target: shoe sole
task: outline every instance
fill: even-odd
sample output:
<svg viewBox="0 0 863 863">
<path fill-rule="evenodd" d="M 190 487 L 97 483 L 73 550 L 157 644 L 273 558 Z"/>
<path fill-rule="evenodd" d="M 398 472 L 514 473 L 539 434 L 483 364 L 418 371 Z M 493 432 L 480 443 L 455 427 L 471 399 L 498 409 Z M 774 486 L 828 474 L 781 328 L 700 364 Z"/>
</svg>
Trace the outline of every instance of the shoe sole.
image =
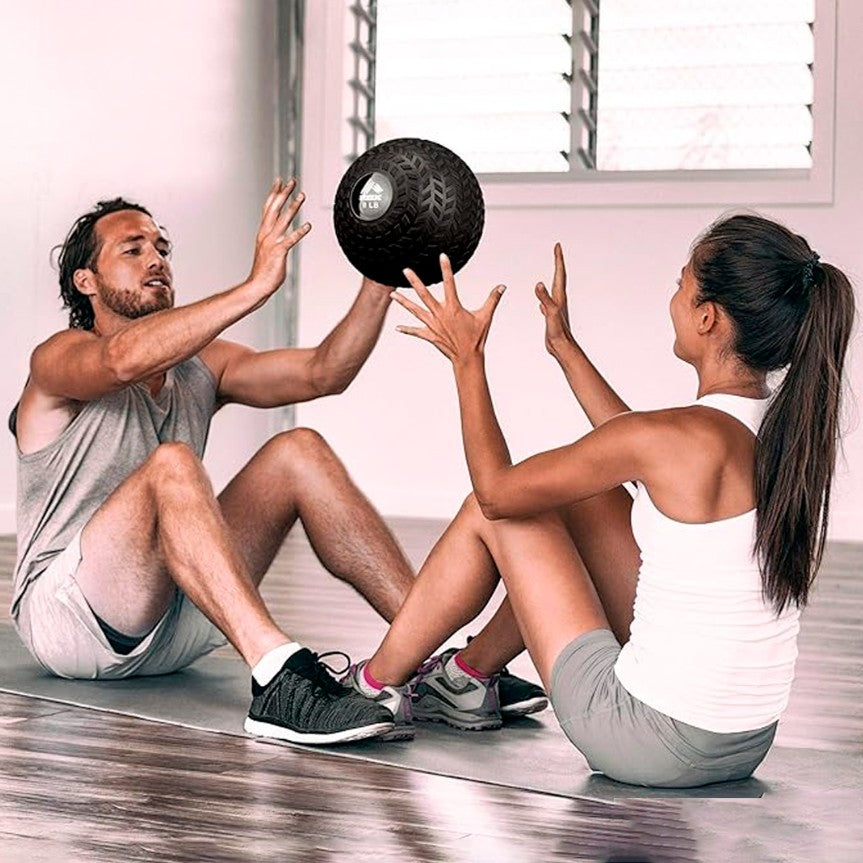
<svg viewBox="0 0 863 863">
<path fill-rule="evenodd" d="M 389 742 L 413 740 L 415 736 L 415 729 L 411 726 L 407 727 L 396 725 L 392 730 L 385 733 L 379 738 L 382 742 Z"/>
<path fill-rule="evenodd" d="M 547 697 L 538 697 L 501 707 L 501 715 L 505 718 L 517 718 L 539 712 L 544 710 L 548 707 L 549 702 Z"/>
<path fill-rule="evenodd" d="M 474 731 L 494 730 L 500 728 L 502 724 L 502 719 L 498 717 L 477 718 L 469 720 L 455 719 L 448 715 L 442 712 L 430 712 L 423 715 L 418 715 L 415 707 L 413 717 L 414 721 L 436 722 L 443 723 L 459 730 Z"/>
<path fill-rule="evenodd" d="M 298 732 L 288 728 L 260 721 L 247 717 L 244 723 L 244 729 L 250 734 L 260 737 L 273 738 L 290 742 L 308 745 L 323 745 L 348 742 L 378 737 L 392 730 L 395 726 L 390 722 L 376 723 L 366 726 L 328 733 L 310 733 Z"/>
</svg>

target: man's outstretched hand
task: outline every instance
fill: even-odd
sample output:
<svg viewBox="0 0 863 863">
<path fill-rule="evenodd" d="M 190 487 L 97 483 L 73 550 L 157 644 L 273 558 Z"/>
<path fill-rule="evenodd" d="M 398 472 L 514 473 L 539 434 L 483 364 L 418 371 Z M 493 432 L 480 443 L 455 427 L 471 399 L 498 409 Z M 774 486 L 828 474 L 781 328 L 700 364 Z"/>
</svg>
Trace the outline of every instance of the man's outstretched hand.
<svg viewBox="0 0 863 863">
<path fill-rule="evenodd" d="M 306 197 L 301 191 L 290 199 L 296 187 L 296 180 L 292 179 L 286 183 L 277 177 L 264 204 L 260 226 L 256 238 L 254 259 L 249 278 L 262 292 L 264 300 L 272 294 L 285 282 L 287 253 L 312 229 L 308 221 L 293 231 L 289 229 Z"/>
</svg>

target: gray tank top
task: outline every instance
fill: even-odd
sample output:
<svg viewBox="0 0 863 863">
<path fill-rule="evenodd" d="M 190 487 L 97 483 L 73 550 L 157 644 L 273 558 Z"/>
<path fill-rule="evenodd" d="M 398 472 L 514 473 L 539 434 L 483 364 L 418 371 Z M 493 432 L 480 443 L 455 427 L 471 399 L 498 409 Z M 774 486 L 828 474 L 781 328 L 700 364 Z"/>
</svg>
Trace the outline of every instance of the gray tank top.
<svg viewBox="0 0 863 863">
<path fill-rule="evenodd" d="M 216 383 L 211 371 L 196 356 L 167 371 L 164 385 L 154 398 L 144 384 L 133 384 L 117 392 L 85 404 L 56 440 L 34 453 L 18 453 L 17 538 L 18 548 L 11 613 L 16 618 L 19 604 L 28 587 L 66 546 L 105 500 L 133 472 L 142 465 L 158 445 L 168 442 L 185 442 L 202 458 L 211 420 L 215 409 Z"/>
</svg>

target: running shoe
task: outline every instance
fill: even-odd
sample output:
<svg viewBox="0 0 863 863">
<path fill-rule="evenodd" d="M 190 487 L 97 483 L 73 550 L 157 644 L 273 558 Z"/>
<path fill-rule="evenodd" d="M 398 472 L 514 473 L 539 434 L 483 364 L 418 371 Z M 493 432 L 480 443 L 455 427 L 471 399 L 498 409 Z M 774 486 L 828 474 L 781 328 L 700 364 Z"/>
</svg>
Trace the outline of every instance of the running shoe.
<svg viewBox="0 0 863 863">
<path fill-rule="evenodd" d="M 386 707 L 389 711 L 395 723 L 393 728 L 380 737 L 384 741 L 407 740 L 414 739 L 415 733 L 412 718 L 411 690 L 408 684 L 401 686 L 385 686 L 377 692 L 363 680 L 363 670 L 368 660 L 350 666 L 341 682 L 363 696 Z"/>
<path fill-rule="evenodd" d="M 498 691 L 498 676 L 476 678 L 463 672 L 454 662 L 453 656 L 456 651 L 452 650 L 438 656 L 434 656 L 421 666 L 415 677 L 410 682 L 413 698 L 412 710 L 414 719 L 418 721 L 438 721 L 463 730 L 485 730 L 498 728 L 502 725 Z"/>
<path fill-rule="evenodd" d="M 516 718 L 543 711 L 548 707 L 549 701 L 546 692 L 541 686 L 510 673 L 505 666 L 500 673 L 499 680 L 499 693 L 501 714 L 504 720 Z M 452 649 L 444 654 L 454 653 L 456 649 Z M 472 636 L 468 636 L 466 641 L 470 643 Z"/>
<path fill-rule="evenodd" d="M 379 736 L 394 728 L 393 714 L 386 706 L 373 702 L 338 682 L 316 654 L 303 647 L 288 658 L 282 668 L 266 686 L 261 686 L 252 678 L 252 702 L 244 726 L 247 732 L 254 735 L 310 745 L 321 745 L 359 740 Z"/>
</svg>

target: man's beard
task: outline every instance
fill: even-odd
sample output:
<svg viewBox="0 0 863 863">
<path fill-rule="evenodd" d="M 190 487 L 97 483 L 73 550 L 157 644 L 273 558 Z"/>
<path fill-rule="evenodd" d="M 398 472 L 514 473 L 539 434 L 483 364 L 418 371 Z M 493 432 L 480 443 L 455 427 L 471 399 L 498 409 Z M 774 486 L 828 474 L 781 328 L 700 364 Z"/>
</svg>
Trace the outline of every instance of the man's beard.
<svg viewBox="0 0 863 863">
<path fill-rule="evenodd" d="M 122 290 L 115 290 L 99 279 L 99 293 L 100 299 L 104 306 L 114 313 L 129 319 L 137 319 L 157 311 L 171 308 L 173 304 L 173 295 L 171 289 L 167 287 L 160 289 L 145 289 L 151 292 L 151 296 L 142 298 L 139 293 Z"/>
</svg>

